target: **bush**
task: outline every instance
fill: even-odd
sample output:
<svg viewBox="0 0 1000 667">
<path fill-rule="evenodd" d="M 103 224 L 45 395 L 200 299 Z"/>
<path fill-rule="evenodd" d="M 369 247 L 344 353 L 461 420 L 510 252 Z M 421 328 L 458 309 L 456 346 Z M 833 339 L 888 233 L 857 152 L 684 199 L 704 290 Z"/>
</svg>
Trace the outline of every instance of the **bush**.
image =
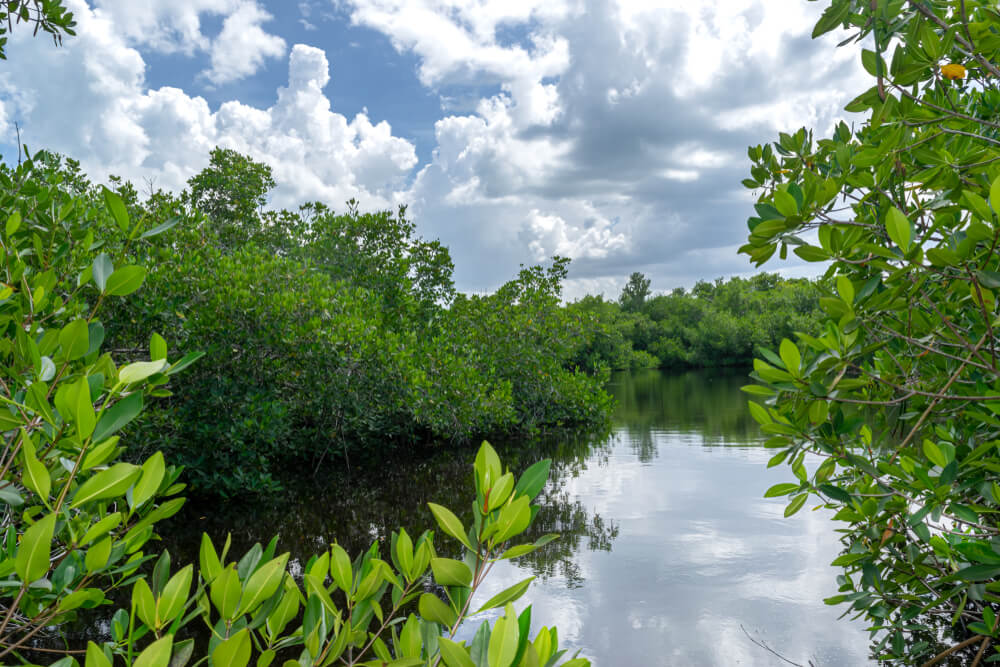
<svg viewBox="0 0 1000 667">
<path fill-rule="evenodd" d="M 136 292 L 147 278 L 145 267 L 120 261 L 128 249 L 163 231 L 132 220 L 121 197 L 105 190 L 102 205 L 62 187 L 62 173 L 43 155 L 12 170 L 0 169 L 0 211 L 5 285 L 0 292 L 0 432 L 5 443 L 0 456 L 0 494 L 5 526 L 0 555 L 0 661 L 27 664 L 28 653 L 56 654 L 58 667 L 79 665 L 72 653 L 85 655 L 84 666 L 182 667 L 192 661 L 237 667 L 271 664 L 281 653 L 285 665 L 374 664 L 469 666 L 473 655 L 490 654 L 490 663 L 502 666 L 556 664 L 561 659 L 556 630 L 544 628 L 530 638 L 530 607 L 519 614 L 511 606 L 531 584 L 529 578 L 487 600 L 478 610 L 503 608 L 503 617 L 482 624 L 470 642 L 455 642 L 456 632 L 471 610 L 474 594 L 495 562 L 529 554 L 555 537 L 547 536 L 532 544 L 518 544 L 515 539 L 530 527 L 539 508 L 531 504 L 547 482 L 549 461 L 538 462 L 518 477 L 504 470 L 495 451 L 484 442 L 472 468 L 475 488 L 472 523 L 467 526 L 446 507 L 429 505 L 442 532 L 456 541 L 461 560 L 437 554 L 432 531 L 413 539 L 402 530 L 394 533 L 383 558 L 378 543 L 353 559 L 336 544 L 303 565 L 301 584 L 289 572 L 289 555 L 276 553 L 276 539 L 234 560 L 204 535 L 197 569 L 191 564 L 176 568 L 165 550 L 158 558 L 146 553 L 158 522 L 176 513 L 184 503 L 180 473 L 159 451 L 132 464 L 121 459 L 128 451 L 121 430 L 139 417 L 147 400 L 169 396 L 166 383 L 197 360 L 195 354 L 169 363 L 167 342 L 157 334 L 150 339 L 148 358 L 119 367 L 106 347 L 104 326 L 97 316 L 106 304 Z M 80 614 L 98 614 L 108 609 L 110 639 L 72 648 L 57 632 Z M 245 428 L 261 427 L 263 443 L 280 433 L 285 416 L 280 408 L 258 398 L 251 387 L 243 396 L 259 418 Z M 197 620 L 213 630 L 206 644 L 185 637 L 186 628 Z M 55 633 L 64 648 L 39 647 L 38 639 Z M 110 614 L 114 591 L 125 593 L 125 606 Z M 577 657 L 562 663 L 568 667 L 585 667 L 587 660 Z M 209 401 L 206 396 L 191 396 L 188 402 Z"/>
<path fill-rule="evenodd" d="M 952 654 L 972 664 L 996 660 L 1000 598 L 1000 452 L 1000 365 L 996 291 L 1000 286 L 1000 143 L 998 139 L 1000 19 L 994 2 L 931 3 L 836 0 L 828 5 L 813 34 L 820 35 L 842 25 L 857 37 L 843 42 L 872 45 L 859 55 L 875 84 L 848 105 L 848 111 L 869 113 L 867 122 L 855 132 L 841 122 L 830 137 L 817 140 L 806 129 L 780 136 L 776 144 L 751 147 L 752 175 L 744 184 L 761 192 L 743 251 L 758 265 L 790 247 L 803 260 L 829 263 L 821 329 L 781 341 L 779 349 L 754 362 L 757 384 L 746 389 L 765 401 L 750 407 L 775 453 L 770 465 L 789 462 L 795 480 L 772 487 L 766 495 L 791 497 L 785 515 L 794 514 L 812 498 L 831 510 L 840 527 L 844 551 L 837 559 L 839 593 L 826 600 L 870 621 L 879 660 L 934 664 Z M 821 464 L 805 468 L 806 454 L 821 456 Z"/>
</svg>

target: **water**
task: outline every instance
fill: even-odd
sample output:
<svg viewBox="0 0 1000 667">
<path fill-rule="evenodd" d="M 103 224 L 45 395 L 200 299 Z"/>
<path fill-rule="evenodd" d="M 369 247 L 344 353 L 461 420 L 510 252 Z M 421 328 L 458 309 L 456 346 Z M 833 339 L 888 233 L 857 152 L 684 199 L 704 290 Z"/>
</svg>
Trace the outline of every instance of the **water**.
<svg viewBox="0 0 1000 667">
<path fill-rule="evenodd" d="M 868 664 L 868 636 L 861 625 L 836 618 L 845 609 L 826 607 L 821 600 L 836 593 L 835 570 L 828 565 L 840 548 L 826 513 L 804 510 L 790 519 L 783 518 L 784 499 L 762 499 L 765 488 L 792 477 L 785 468 L 765 469 L 769 457 L 738 388 L 748 380 L 739 374 L 695 373 L 676 375 L 652 371 L 615 376 L 611 388 L 619 402 L 610 436 L 561 438 L 554 442 L 498 446 L 503 460 L 517 470 L 546 455 L 554 458 L 553 472 L 533 534 L 560 531 L 564 538 L 516 564 L 505 563 L 495 569 L 481 594 L 481 601 L 528 575 L 538 579 L 518 605 L 533 604 L 533 627 L 557 625 L 562 644 L 578 648 L 599 667 L 626 665 L 779 665 L 788 664 L 754 642 L 763 643 L 795 663 L 829 667 Z M 392 465 L 333 481 L 312 480 L 289 489 L 291 500 L 271 508 L 228 507 L 208 512 L 197 507 L 163 531 L 182 558 L 195 558 L 197 537 L 203 529 L 215 536 L 232 531 L 236 550 L 280 532 L 280 546 L 301 561 L 335 539 L 355 553 L 400 524 L 413 533 L 433 525 L 424 503 L 430 499 L 457 510 L 469 506 L 470 457 L 446 453 L 420 463 Z"/>
</svg>

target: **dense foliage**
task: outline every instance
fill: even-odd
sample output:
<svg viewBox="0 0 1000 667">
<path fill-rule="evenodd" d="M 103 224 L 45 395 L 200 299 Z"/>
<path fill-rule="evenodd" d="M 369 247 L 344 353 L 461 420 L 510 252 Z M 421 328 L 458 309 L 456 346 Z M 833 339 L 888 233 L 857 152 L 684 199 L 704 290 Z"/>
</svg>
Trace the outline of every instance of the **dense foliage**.
<svg viewBox="0 0 1000 667">
<path fill-rule="evenodd" d="M 1000 15 L 993 1 L 833 0 L 816 27 L 817 36 L 841 26 L 854 31 L 847 43 L 867 45 L 859 55 L 874 84 L 846 108 L 868 116 L 856 131 L 841 122 L 830 137 L 818 139 L 804 129 L 749 151 L 754 166 L 746 185 L 761 192 L 744 251 L 759 265 L 790 246 L 805 261 L 829 262 L 829 291 L 821 300 L 825 320 L 820 331 L 781 342 L 780 349 L 755 362 L 757 385 L 747 389 L 765 400 L 750 406 L 776 453 L 770 464 L 790 463 L 796 480 L 773 487 L 767 494 L 791 496 L 786 514 L 793 514 L 812 498 L 831 509 L 843 533 L 844 553 L 833 562 L 842 569 L 839 593 L 828 600 L 869 619 L 879 658 L 906 663 L 936 662 L 951 656 L 973 665 L 1000 659 L 995 639 L 1000 636 L 1000 323 L 996 310 L 1000 284 Z M 808 465 L 807 453 L 820 457 L 819 465 Z"/>
<path fill-rule="evenodd" d="M 751 365 L 756 348 L 773 346 L 795 331 L 814 331 L 820 319 L 819 290 L 813 282 L 805 279 L 784 279 L 776 274 L 761 273 L 748 279 L 736 278 L 712 282 L 700 281 L 689 291 L 680 287 L 667 294 L 651 296 L 650 281 L 640 273 L 634 273 L 616 303 L 599 296 L 587 296 L 569 305 L 569 310 L 591 319 L 590 338 L 578 351 L 577 363 L 584 368 L 595 368 L 603 364 L 615 369 L 658 367 L 673 368 Z"/>
<path fill-rule="evenodd" d="M 469 297 L 455 293 L 448 250 L 439 243 L 418 238 L 404 211 L 362 213 L 352 201 L 341 215 L 316 202 L 294 211 L 264 209 L 273 181 L 269 167 L 229 150 L 215 149 L 208 168 L 191 179 L 189 189 L 178 194 L 156 191 L 141 199 L 129 183 L 113 182 L 131 217 L 159 233 L 137 244 L 110 236 L 107 244 L 127 261 L 150 268 L 144 290 L 135 298 L 111 304 L 106 321 L 108 344 L 128 357 L 143 354 L 154 331 L 169 332 L 176 349 L 204 351 L 214 362 L 196 365 L 173 383 L 175 394 L 151 407 L 133 429 L 142 454 L 160 450 L 187 468 L 190 480 L 204 492 L 227 494 L 278 489 L 283 470 L 313 468 L 321 462 L 390 457 L 394 448 L 445 442 L 468 442 L 477 437 L 531 433 L 550 427 L 603 422 L 609 413 L 610 399 L 601 387 L 603 374 L 578 371 L 577 350 L 587 341 L 590 321 L 559 306 L 567 260 L 557 258 L 549 268 L 529 267 L 491 295 Z M 42 156 L 52 177 L 61 179 L 84 201 L 99 203 L 103 196 L 71 160 Z"/>
<path fill-rule="evenodd" d="M 0 277 L 0 433 L 0 499 L 3 533 L 0 543 L 0 661 L 29 664 L 28 655 L 55 656 L 54 665 L 92 667 L 182 667 L 190 662 L 245 667 L 254 658 L 263 667 L 280 658 L 287 666 L 354 665 L 527 667 L 558 664 L 562 656 L 556 631 L 545 628 L 530 637 L 530 607 L 518 614 L 511 605 L 531 584 L 528 578 L 477 606 L 479 611 L 503 608 L 501 618 L 481 624 L 471 641 L 457 641 L 456 632 L 471 611 L 474 594 L 496 561 L 527 555 L 555 536 L 520 545 L 514 540 L 531 527 L 539 508 L 531 503 L 546 484 L 550 463 L 542 460 L 517 477 L 503 468 L 495 451 L 484 442 L 474 464 L 473 520 L 467 527 L 450 509 L 429 505 L 441 530 L 456 541 L 460 561 L 437 553 L 430 530 L 413 539 L 400 529 L 384 547 L 378 542 L 354 559 L 336 544 L 304 563 L 289 563 L 289 554 L 276 554 L 276 538 L 267 547 L 255 546 L 237 560 L 204 536 L 198 566 L 175 567 L 167 551 L 150 563 L 156 523 L 176 513 L 184 502 L 178 468 L 168 464 L 161 451 L 128 461 L 123 428 L 135 423 L 150 399 L 171 397 L 165 385 L 182 371 L 197 368 L 198 354 L 170 362 L 167 340 L 154 333 L 141 359 L 119 367 L 101 318 L 151 278 L 145 267 L 124 260 L 167 232 L 170 225 L 149 226 L 150 218 L 130 216 L 123 198 L 106 189 L 97 202 L 49 156 L 41 155 L 13 169 L 0 169 Z M 106 614 L 108 633 L 81 646 L 66 646 L 58 631 L 80 614 Z M 210 631 L 199 641 L 189 629 L 200 624 Z M 565 666 L 586 667 L 588 661 L 574 657 Z"/>
</svg>

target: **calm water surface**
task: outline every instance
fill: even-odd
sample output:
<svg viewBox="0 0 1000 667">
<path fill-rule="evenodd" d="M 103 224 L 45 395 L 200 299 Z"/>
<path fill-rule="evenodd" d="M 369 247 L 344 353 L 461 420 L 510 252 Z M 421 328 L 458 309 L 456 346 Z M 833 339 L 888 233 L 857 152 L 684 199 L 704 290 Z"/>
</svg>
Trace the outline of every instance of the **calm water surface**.
<svg viewBox="0 0 1000 667">
<path fill-rule="evenodd" d="M 765 469 L 769 457 L 738 388 L 748 381 L 739 374 L 686 373 L 680 376 L 653 371 L 615 376 L 611 388 L 619 403 L 610 436 L 561 438 L 560 442 L 498 447 L 505 462 L 520 470 L 543 455 L 554 458 L 553 471 L 534 533 L 560 532 L 564 538 L 522 561 L 497 567 L 481 594 L 483 600 L 527 575 L 538 579 L 519 605 L 533 604 L 533 626 L 557 625 L 562 644 L 578 648 L 599 667 L 638 665 L 787 665 L 747 637 L 761 641 L 796 663 L 825 667 L 868 665 L 868 638 L 861 625 L 835 619 L 843 609 L 824 606 L 821 599 L 836 593 L 835 570 L 828 566 L 840 548 L 825 514 L 804 510 L 791 519 L 783 519 L 784 500 L 761 498 L 765 488 L 791 477 L 784 468 Z M 231 532 L 237 549 L 279 532 L 282 546 L 303 560 L 335 539 L 356 552 L 400 524 L 415 532 L 433 525 L 428 512 L 411 510 L 433 500 L 458 510 L 469 505 L 470 463 L 451 454 L 417 464 L 356 473 L 350 480 L 314 481 L 289 489 L 291 501 L 269 509 L 194 507 L 163 533 L 182 536 L 181 557 L 196 557 L 196 540 L 202 529 L 215 536 Z"/>
</svg>

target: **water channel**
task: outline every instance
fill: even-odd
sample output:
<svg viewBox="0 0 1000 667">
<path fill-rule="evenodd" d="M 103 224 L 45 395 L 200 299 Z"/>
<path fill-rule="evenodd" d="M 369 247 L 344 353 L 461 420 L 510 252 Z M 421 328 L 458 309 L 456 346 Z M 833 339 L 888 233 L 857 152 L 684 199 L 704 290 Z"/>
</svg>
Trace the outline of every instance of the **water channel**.
<svg viewBox="0 0 1000 667">
<path fill-rule="evenodd" d="M 482 593 L 483 599 L 529 575 L 537 581 L 518 605 L 533 604 L 533 626 L 557 625 L 562 644 L 581 650 L 598 667 L 631 665 L 787 665 L 758 644 L 762 642 L 793 662 L 827 667 L 868 665 L 868 637 L 861 624 L 836 619 L 845 609 L 825 606 L 822 599 L 836 593 L 835 570 L 828 565 L 841 549 L 825 513 L 804 510 L 790 519 L 783 518 L 784 499 L 763 499 L 764 489 L 791 476 L 785 468 L 765 469 L 769 457 L 739 389 L 747 380 L 741 373 L 668 373 L 650 371 L 614 376 L 611 388 L 619 403 L 610 434 L 558 438 L 529 446 L 496 444 L 504 461 L 517 471 L 540 457 L 553 458 L 553 471 L 533 533 L 560 532 L 564 538 L 519 562 L 495 569 Z M 430 499 L 458 510 L 469 505 L 470 462 L 450 452 L 411 464 L 386 466 L 377 471 L 355 472 L 349 481 L 313 481 L 288 491 L 290 500 L 270 508 L 233 508 L 229 511 L 206 511 L 193 505 L 182 519 L 164 530 L 173 545 L 181 532 L 180 559 L 196 557 L 196 539 L 202 530 L 218 536 L 231 532 L 237 550 L 280 532 L 280 546 L 302 560 L 335 539 L 355 553 L 401 524 L 414 534 L 433 525 L 424 503 Z"/>
</svg>

